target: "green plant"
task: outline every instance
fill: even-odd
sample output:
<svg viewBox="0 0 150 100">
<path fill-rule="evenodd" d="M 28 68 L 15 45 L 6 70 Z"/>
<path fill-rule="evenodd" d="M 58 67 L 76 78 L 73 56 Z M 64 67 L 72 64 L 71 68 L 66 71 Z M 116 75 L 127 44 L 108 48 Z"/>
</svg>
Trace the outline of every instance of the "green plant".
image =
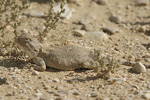
<svg viewBox="0 0 150 100">
<path fill-rule="evenodd" d="M 106 78 L 110 78 L 108 76 L 110 73 L 115 71 L 115 67 L 116 69 L 119 65 L 119 62 L 116 60 L 112 58 L 113 59 L 110 59 L 106 57 L 101 56 L 101 51 L 99 50 L 94 50 L 94 61 L 91 62 L 92 68 L 97 74 L 96 76 L 99 77 L 108 79 Z"/>
</svg>

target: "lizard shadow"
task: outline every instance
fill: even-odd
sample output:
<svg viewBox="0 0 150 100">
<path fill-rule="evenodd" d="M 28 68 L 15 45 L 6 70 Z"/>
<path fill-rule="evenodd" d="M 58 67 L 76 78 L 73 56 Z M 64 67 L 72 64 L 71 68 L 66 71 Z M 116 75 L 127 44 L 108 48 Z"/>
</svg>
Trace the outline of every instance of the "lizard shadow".
<svg viewBox="0 0 150 100">
<path fill-rule="evenodd" d="M 9 68 L 14 67 L 12 68 L 17 67 L 19 69 L 23 69 L 24 67 L 25 65 L 26 67 L 26 62 L 24 60 L 20 60 L 12 58 L 7 58 L 0 61 L 0 66 L 7 67 L 5 68 Z"/>
<path fill-rule="evenodd" d="M 34 2 L 41 3 L 46 3 L 50 1 L 48 0 L 30 0 L 30 2 Z"/>
<path fill-rule="evenodd" d="M 150 43 L 142 43 L 144 44 L 140 44 L 142 45 L 147 49 L 149 49 L 150 47 Z"/>
<path fill-rule="evenodd" d="M 59 72 L 63 71 L 64 72 L 68 70 L 62 70 L 49 67 L 47 67 L 46 70 L 48 72 Z M 79 73 L 83 72 L 87 70 L 89 70 L 84 68 L 81 68 L 73 70 L 74 72 Z"/>
<path fill-rule="evenodd" d="M 73 83 L 82 82 L 93 81 L 99 79 L 101 79 L 95 76 L 89 76 L 85 78 L 75 78 L 67 80 L 65 80 L 69 83 Z"/>
<path fill-rule="evenodd" d="M 77 76 L 77 77 L 72 79 L 66 80 L 68 83 L 75 83 L 73 82 L 77 83 L 75 82 L 82 82 L 90 81 L 94 80 L 92 81 L 99 79 L 99 78 L 95 76 L 91 76 L 83 77 Z M 91 70 L 89 69 L 84 68 L 80 68 L 73 71 L 76 73 L 80 73 L 84 72 L 88 70 Z"/>
</svg>

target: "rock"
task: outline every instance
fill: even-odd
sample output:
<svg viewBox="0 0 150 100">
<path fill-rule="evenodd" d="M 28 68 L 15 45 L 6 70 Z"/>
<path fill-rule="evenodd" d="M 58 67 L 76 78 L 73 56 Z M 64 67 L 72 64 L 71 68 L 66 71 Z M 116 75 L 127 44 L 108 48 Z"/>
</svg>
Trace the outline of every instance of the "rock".
<svg viewBox="0 0 150 100">
<path fill-rule="evenodd" d="M 139 62 L 135 64 L 133 70 L 137 73 L 142 73 L 146 72 L 146 67 L 140 62 Z"/>
<path fill-rule="evenodd" d="M 70 10 L 70 8 L 66 5 L 64 6 L 65 12 L 61 14 L 62 19 L 63 18 L 66 18 L 68 21 L 71 17 L 72 19 L 72 10 Z M 55 13 L 60 12 L 61 8 L 60 10 L 60 4 L 56 5 L 54 8 L 54 12 L 57 12 Z"/>
<path fill-rule="evenodd" d="M 126 80 L 126 78 L 111 78 L 106 81 L 111 82 L 118 82 L 119 83 L 127 81 Z"/>
<path fill-rule="evenodd" d="M 145 32 L 146 31 L 146 27 L 144 26 L 140 26 L 138 29 L 139 32 Z"/>
<path fill-rule="evenodd" d="M 67 95 L 68 93 L 68 92 L 63 90 L 59 90 L 58 92 L 59 94 L 63 94 Z"/>
<path fill-rule="evenodd" d="M 73 3 L 79 6 L 81 6 L 81 4 L 80 0 L 67 0 L 68 3 Z"/>
<path fill-rule="evenodd" d="M 35 96 L 38 97 L 42 96 L 42 93 L 38 92 L 40 93 L 36 93 Z"/>
<path fill-rule="evenodd" d="M 32 11 L 25 11 L 24 10 L 23 15 L 34 17 L 43 17 L 44 16 L 44 12 L 40 11 L 36 11 L 30 10 Z"/>
<path fill-rule="evenodd" d="M 108 35 L 103 32 L 97 31 L 91 31 L 93 32 L 89 32 L 87 33 L 87 37 L 89 40 L 98 41 L 102 41 L 108 39 Z"/>
<path fill-rule="evenodd" d="M 149 5 L 149 0 L 137 0 L 135 3 L 136 6 L 144 6 Z"/>
<path fill-rule="evenodd" d="M 38 75 L 39 73 L 39 72 L 34 70 L 32 73 L 32 75 Z"/>
<path fill-rule="evenodd" d="M 83 37 L 86 33 L 84 30 L 74 30 L 73 33 L 75 36 Z"/>
<path fill-rule="evenodd" d="M 0 100 L 5 100 L 3 96 L 0 96 Z"/>
<path fill-rule="evenodd" d="M 74 90 L 73 95 L 80 95 L 81 93 L 77 91 L 75 91 Z"/>
<path fill-rule="evenodd" d="M 107 3 L 107 0 L 97 0 L 97 4 L 102 5 L 107 5 L 108 1 Z"/>
<path fill-rule="evenodd" d="M 56 82 L 59 83 L 61 81 L 57 78 L 56 78 L 52 80 L 54 81 L 52 82 Z"/>
<path fill-rule="evenodd" d="M 112 35 L 118 32 L 118 29 L 110 27 L 102 27 L 101 29 L 105 32 L 109 34 L 110 35 Z"/>
<path fill-rule="evenodd" d="M 121 23 L 122 22 L 122 18 L 120 16 L 116 16 L 112 15 L 111 17 L 110 15 L 110 19 L 109 17 L 110 21 L 111 21 L 117 24 Z"/>
<path fill-rule="evenodd" d="M 54 100 L 62 100 L 64 99 L 60 97 L 56 97 L 56 99 Z"/>
<path fill-rule="evenodd" d="M 150 93 L 146 93 L 142 95 L 142 98 L 145 99 L 149 100 L 150 98 Z"/>
<path fill-rule="evenodd" d="M 97 97 L 99 95 L 96 93 L 91 93 L 91 97 Z"/>
<path fill-rule="evenodd" d="M 0 85 L 8 83 L 7 82 L 7 78 L 3 77 L 0 77 Z"/>
<path fill-rule="evenodd" d="M 93 26 L 90 24 L 83 24 L 83 25 L 82 29 L 88 31 L 92 31 L 93 30 Z"/>
</svg>

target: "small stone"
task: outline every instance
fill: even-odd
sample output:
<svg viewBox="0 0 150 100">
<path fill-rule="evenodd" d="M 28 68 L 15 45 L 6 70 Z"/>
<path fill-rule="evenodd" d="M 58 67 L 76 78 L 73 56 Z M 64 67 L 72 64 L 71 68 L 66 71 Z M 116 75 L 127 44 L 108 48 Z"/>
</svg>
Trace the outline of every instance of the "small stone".
<svg viewBox="0 0 150 100">
<path fill-rule="evenodd" d="M 39 73 L 39 72 L 34 70 L 32 73 L 32 75 L 38 75 Z"/>
<path fill-rule="evenodd" d="M 148 99 L 149 100 L 150 98 L 150 93 L 146 93 L 142 95 L 143 100 L 144 99 Z"/>
<path fill-rule="evenodd" d="M 82 29 L 88 31 L 92 31 L 93 30 L 93 26 L 90 24 L 83 24 L 83 25 Z"/>
<path fill-rule="evenodd" d="M 120 16 L 116 16 L 112 15 L 111 17 L 110 15 L 110 19 L 109 17 L 110 21 L 111 21 L 117 24 L 121 23 L 122 22 L 122 18 Z"/>
<path fill-rule="evenodd" d="M 5 100 L 3 96 L 0 96 L 0 100 Z"/>
<path fill-rule="evenodd" d="M 142 27 L 139 27 L 138 31 L 141 32 L 145 32 L 146 31 L 146 27 L 144 26 L 140 26 Z"/>
<path fill-rule="evenodd" d="M 60 15 L 62 18 L 66 18 L 68 20 L 72 18 L 72 13 L 73 11 L 67 6 L 69 5 L 66 5 L 64 6 L 65 12 Z M 56 5 L 54 8 L 54 12 L 56 13 L 61 11 L 60 4 Z"/>
<path fill-rule="evenodd" d="M 53 94 L 55 93 L 51 90 L 46 91 L 51 94 Z"/>
<path fill-rule="evenodd" d="M 87 37 L 89 40 L 98 41 L 102 41 L 108 39 L 108 35 L 103 32 L 97 31 L 91 31 L 93 32 L 89 32 L 87 33 Z"/>
<path fill-rule="evenodd" d="M 79 6 L 81 6 L 81 4 L 80 0 L 67 0 L 68 3 L 73 3 Z"/>
<path fill-rule="evenodd" d="M 56 82 L 59 83 L 61 81 L 57 78 L 56 78 L 52 80 L 54 81 L 52 82 Z"/>
<path fill-rule="evenodd" d="M 75 91 L 74 90 L 73 95 L 80 95 L 82 93 L 77 92 L 79 91 Z"/>
<path fill-rule="evenodd" d="M 135 64 L 133 70 L 137 73 L 142 73 L 146 72 L 146 67 L 140 62 L 139 62 Z"/>
<path fill-rule="evenodd" d="M 44 16 L 44 12 L 40 11 L 35 11 L 31 10 L 33 11 L 25 11 L 24 10 L 23 15 L 34 17 L 43 17 Z"/>
<path fill-rule="evenodd" d="M 144 6 L 149 5 L 149 0 L 137 0 L 135 4 L 137 6 Z"/>
<path fill-rule="evenodd" d="M 7 78 L 3 77 L 0 77 L 0 85 L 8 83 L 7 82 Z"/>
<path fill-rule="evenodd" d="M 102 27 L 101 29 L 105 32 L 109 34 L 110 35 L 112 35 L 118 32 L 118 29 L 110 27 Z"/>
<path fill-rule="evenodd" d="M 91 97 L 97 97 L 99 95 L 96 93 L 91 93 Z"/>
<path fill-rule="evenodd" d="M 63 94 L 67 95 L 68 93 L 68 92 L 63 90 L 59 90 L 58 92 L 59 94 Z"/>
<path fill-rule="evenodd" d="M 62 100 L 64 99 L 60 97 L 56 97 L 56 99 L 54 100 Z"/>
<path fill-rule="evenodd" d="M 8 96 L 13 96 L 17 93 L 14 91 L 13 92 L 9 92 L 5 95 Z"/>
<path fill-rule="evenodd" d="M 38 92 L 40 93 L 36 93 L 35 96 L 37 97 L 42 96 L 42 93 Z"/>
<path fill-rule="evenodd" d="M 73 33 L 75 36 L 83 37 L 86 33 L 84 30 L 74 30 Z"/>
<path fill-rule="evenodd" d="M 97 0 L 97 4 L 102 5 L 107 5 L 108 1 L 107 3 L 107 0 Z"/>
<path fill-rule="evenodd" d="M 126 78 L 111 78 L 106 81 L 110 82 L 119 81 L 125 82 L 126 80 Z"/>
</svg>

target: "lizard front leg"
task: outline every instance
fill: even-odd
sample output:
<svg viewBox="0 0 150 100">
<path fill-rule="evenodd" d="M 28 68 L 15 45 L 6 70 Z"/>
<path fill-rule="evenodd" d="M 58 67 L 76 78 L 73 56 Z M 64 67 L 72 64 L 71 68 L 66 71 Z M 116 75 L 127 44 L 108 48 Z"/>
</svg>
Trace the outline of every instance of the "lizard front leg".
<svg viewBox="0 0 150 100">
<path fill-rule="evenodd" d="M 43 59 L 39 57 L 35 57 L 34 56 L 33 61 L 37 66 L 34 66 L 34 69 L 40 71 L 45 71 L 46 69 L 46 65 Z"/>
</svg>

